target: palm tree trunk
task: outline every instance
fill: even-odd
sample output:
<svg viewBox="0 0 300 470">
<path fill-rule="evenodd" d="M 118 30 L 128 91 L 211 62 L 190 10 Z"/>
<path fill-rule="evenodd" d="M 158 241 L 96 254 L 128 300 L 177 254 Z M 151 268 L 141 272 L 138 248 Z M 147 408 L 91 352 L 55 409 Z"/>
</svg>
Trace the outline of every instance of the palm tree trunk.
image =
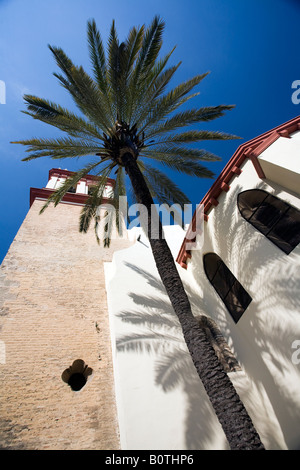
<svg viewBox="0 0 300 470">
<path fill-rule="evenodd" d="M 154 258 L 159 274 L 164 285 L 174 310 L 179 320 L 186 343 L 196 369 L 223 429 L 232 450 L 260 450 L 264 448 L 250 418 L 233 385 L 218 359 L 213 348 L 192 313 L 190 304 L 170 250 L 164 238 L 161 223 L 157 217 L 158 224 L 154 227 L 151 218 L 151 208 L 155 205 L 143 176 L 135 160 L 131 154 L 127 153 L 123 157 L 126 171 L 130 179 L 138 202 L 146 207 L 148 211 L 148 235 Z"/>
</svg>

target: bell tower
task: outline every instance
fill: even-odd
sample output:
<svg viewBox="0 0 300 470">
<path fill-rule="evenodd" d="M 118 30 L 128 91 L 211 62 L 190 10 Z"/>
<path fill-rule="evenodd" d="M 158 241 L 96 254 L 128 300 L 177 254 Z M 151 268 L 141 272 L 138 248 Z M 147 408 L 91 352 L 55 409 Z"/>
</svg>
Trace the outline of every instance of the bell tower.
<svg viewBox="0 0 300 470">
<path fill-rule="evenodd" d="M 43 214 L 39 213 L 47 198 L 72 172 L 60 169 L 51 169 L 45 188 L 30 188 L 30 208 L 1 266 L 0 275 L 1 298 L 0 335 L 1 344 L 0 377 L 0 449 L 75 450 L 119 449 L 118 422 L 116 412 L 111 348 L 103 263 L 111 260 L 114 251 L 132 245 L 126 238 L 112 240 L 110 247 L 105 248 L 97 243 L 93 228 L 85 234 L 78 231 L 80 211 L 88 196 L 89 188 L 95 181 L 95 176 L 89 175 L 78 183 L 77 187 L 72 189 L 55 208 L 52 203 Z M 107 179 L 105 198 L 109 199 L 114 181 Z"/>
</svg>

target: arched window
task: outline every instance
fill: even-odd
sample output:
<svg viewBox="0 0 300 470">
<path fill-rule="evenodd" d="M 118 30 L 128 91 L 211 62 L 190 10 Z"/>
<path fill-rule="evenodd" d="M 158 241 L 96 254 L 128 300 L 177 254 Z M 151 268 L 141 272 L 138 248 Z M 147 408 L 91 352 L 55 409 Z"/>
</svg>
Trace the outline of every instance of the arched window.
<svg viewBox="0 0 300 470">
<path fill-rule="evenodd" d="M 263 234 L 272 242 L 283 251 L 288 254 L 297 246 L 300 241 L 300 211 L 281 199 L 278 198 L 263 190 L 256 189 L 245 191 L 239 194 L 237 202 L 239 210 L 243 218 L 247 221 Z"/>
<path fill-rule="evenodd" d="M 210 282 L 226 306 L 233 319 L 237 323 L 252 300 L 250 296 L 224 263 L 220 257 L 214 253 L 208 253 L 203 256 L 203 261 L 205 272 Z"/>
</svg>

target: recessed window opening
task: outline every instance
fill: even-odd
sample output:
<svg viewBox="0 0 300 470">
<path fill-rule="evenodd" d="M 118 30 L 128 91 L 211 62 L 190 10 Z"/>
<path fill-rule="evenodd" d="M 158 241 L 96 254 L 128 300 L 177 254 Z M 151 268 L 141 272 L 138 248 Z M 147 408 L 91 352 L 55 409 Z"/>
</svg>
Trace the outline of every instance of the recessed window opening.
<svg viewBox="0 0 300 470">
<path fill-rule="evenodd" d="M 70 386 L 73 391 L 79 391 L 87 384 L 88 376 L 92 375 L 93 371 L 90 367 L 88 367 L 82 359 L 76 359 L 73 363 L 69 368 L 65 369 L 62 375 L 62 380 Z"/>
<path fill-rule="evenodd" d="M 91 195 L 93 194 L 95 189 L 96 185 L 89 185 L 88 188 L 88 194 Z"/>
<path fill-rule="evenodd" d="M 86 377 L 81 373 L 75 373 L 71 375 L 68 381 L 68 385 L 70 386 L 73 391 L 77 391 L 81 390 L 86 383 Z"/>
<path fill-rule="evenodd" d="M 76 188 L 74 187 L 70 187 L 67 192 L 74 193 L 76 193 Z"/>
<path fill-rule="evenodd" d="M 300 242 L 300 211 L 284 201 L 263 190 L 255 189 L 244 191 L 239 194 L 237 202 L 239 210 L 243 218 L 268 238 L 274 244 L 288 255 Z"/>
<path fill-rule="evenodd" d="M 206 253 L 203 258 L 204 270 L 210 282 L 224 303 L 227 309 L 236 323 L 237 323 L 250 303 L 252 299 L 243 287 L 231 272 L 219 256 L 214 253 Z"/>
</svg>

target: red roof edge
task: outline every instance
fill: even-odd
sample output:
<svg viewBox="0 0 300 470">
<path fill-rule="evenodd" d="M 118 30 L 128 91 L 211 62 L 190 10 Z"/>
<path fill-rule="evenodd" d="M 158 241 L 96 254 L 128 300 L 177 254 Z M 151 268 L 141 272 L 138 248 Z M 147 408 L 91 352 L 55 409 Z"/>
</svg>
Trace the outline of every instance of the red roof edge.
<svg viewBox="0 0 300 470">
<path fill-rule="evenodd" d="M 204 205 L 204 220 L 208 222 L 208 212 L 216 205 L 218 198 L 223 191 L 227 192 L 230 188 L 229 184 L 234 177 L 239 175 L 243 171 L 239 168 L 247 158 L 251 159 L 258 176 L 262 179 L 266 178 L 257 157 L 267 148 L 280 137 L 284 137 L 289 138 L 290 134 L 300 129 L 300 116 L 298 116 L 278 126 L 273 129 L 262 134 L 239 146 L 218 177 L 200 203 Z M 191 257 L 191 250 L 186 249 L 187 242 L 193 241 L 196 237 L 189 238 L 189 234 L 195 230 L 195 212 L 180 249 L 176 260 L 183 268 L 187 269 L 187 259 Z"/>
</svg>

